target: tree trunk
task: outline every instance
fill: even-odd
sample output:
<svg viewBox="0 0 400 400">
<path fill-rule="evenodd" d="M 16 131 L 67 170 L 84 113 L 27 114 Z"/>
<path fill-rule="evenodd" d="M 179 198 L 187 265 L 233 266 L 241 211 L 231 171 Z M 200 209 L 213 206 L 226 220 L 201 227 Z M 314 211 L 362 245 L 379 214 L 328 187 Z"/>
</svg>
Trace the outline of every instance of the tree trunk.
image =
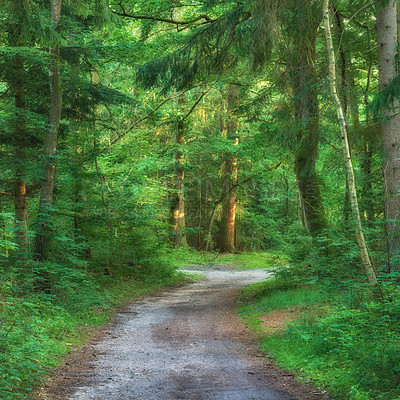
<svg viewBox="0 0 400 400">
<path fill-rule="evenodd" d="M 366 217 L 367 222 L 370 223 L 375 219 L 375 207 L 373 199 L 372 172 L 372 165 L 375 143 L 375 137 L 379 136 L 378 130 L 375 128 L 375 124 L 372 124 L 370 113 L 368 110 L 369 102 L 369 95 L 372 73 L 373 61 L 371 56 L 366 87 L 364 91 L 364 104 L 367 109 L 366 116 L 366 130 L 363 135 L 363 151 L 361 157 L 360 167 L 362 175 L 362 197 L 363 201 L 362 206 L 362 211 Z"/>
<path fill-rule="evenodd" d="M 107 269 L 105 271 L 106 274 L 109 274 L 111 269 L 113 265 L 114 253 L 114 229 L 111 217 L 111 213 L 109 204 L 107 201 L 105 193 L 106 178 L 102 173 L 99 167 L 97 157 L 95 157 L 94 160 L 96 171 L 100 178 L 101 188 L 101 196 L 102 202 L 106 212 L 106 219 L 108 231 L 108 240 L 107 263 Z M 97 145 L 96 138 L 94 141 L 94 149 L 96 150 L 98 146 Z"/>
<path fill-rule="evenodd" d="M 49 66 L 50 100 L 49 128 L 46 134 L 44 146 L 44 170 L 41 182 L 40 200 L 39 205 L 37 234 L 35 242 L 35 260 L 42 261 L 48 259 L 48 251 L 52 212 L 56 162 L 57 140 L 62 108 L 62 95 L 60 65 L 60 48 L 57 44 L 55 47 L 50 49 L 51 60 Z M 51 0 L 51 18 L 56 28 L 58 27 L 60 20 L 62 0 Z"/>
<path fill-rule="evenodd" d="M 222 214 L 219 226 L 219 232 L 217 246 L 221 252 L 233 252 L 235 249 L 235 227 L 237 207 L 236 202 L 236 194 L 234 188 L 237 183 L 238 173 L 237 164 L 238 160 L 236 155 L 232 155 L 229 160 L 226 161 L 223 167 L 224 171 L 223 175 L 225 190 L 229 194 L 226 200 L 222 204 Z M 239 142 L 237 135 L 238 127 L 238 120 L 231 115 L 238 102 L 238 89 L 236 85 L 231 84 L 228 89 L 228 103 L 227 110 L 229 119 L 227 125 L 226 134 L 228 139 L 231 140 L 233 145 L 237 146 Z"/>
<path fill-rule="evenodd" d="M 199 202 L 198 211 L 198 224 L 197 243 L 197 250 L 201 251 L 202 243 L 202 234 L 201 236 L 202 228 L 202 180 L 198 178 L 198 204 Z"/>
<path fill-rule="evenodd" d="M 171 206 L 171 217 L 172 239 L 173 245 L 176 247 L 181 246 L 186 244 L 185 227 L 185 211 L 184 188 L 184 155 L 181 148 L 183 146 L 185 139 L 185 119 L 181 116 L 177 123 L 176 140 L 177 149 L 174 156 L 176 165 L 175 176 L 174 191 Z M 179 101 L 184 103 L 184 98 Z"/>
<path fill-rule="evenodd" d="M 381 124 L 381 130 L 384 160 L 383 161 L 383 167 L 385 187 L 385 203 L 386 225 L 388 247 L 389 271 L 400 271 L 400 236 L 399 232 L 400 224 L 400 198 L 399 194 L 400 178 L 400 111 L 399 100 L 395 99 L 389 108 L 383 110 L 383 120 Z M 387 4 L 379 6 L 376 13 L 376 22 L 378 50 L 379 86 L 380 91 L 384 90 L 394 78 L 396 76 L 397 38 L 397 0 L 389 0 Z"/>
<path fill-rule="evenodd" d="M 317 95 L 314 85 L 316 81 L 315 62 L 315 57 L 317 25 L 304 38 L 297 41 L 294 51 L 296 54 L 294 62 L 294 83 L 293 83 L 295 103 L 295 114 L 298 126 L 298 138 L 300 143 L 295 156 L 295 170 L 304 212 L 305 224 L 308 231 L 312 236 L 318 236 L 326 227 L 326 223 L 320 188 L 316 171 L 316 164 L 318 153 L 319 136 L 318 132 L 319 126 L 319 109 Z"/>
<path fill-rule="evenodd" d="M 18 249 L 16 254 L 17 264 L 21 269 L 26 269 L 28 256 L 27 216 L 26 199 L 26 182 L 24 168 L 26 161 L 26 138 L 25 115 L 24 113 L 26 108 L 24 79 L 25 73 L 23 56 L 15 55 L 15 74 L 13 80 L 16 115 L 15 135 L 16 147 L 15 154 L 17 167 L 16 168 L 14 187 L 15 226 L 15 238 Z"/>
<path fill-rule="evenodd" d="M 371 285 L 375 286 L 377 282 L 376 275 L 371 263 L 368 252 L 362 226 L 359 209 L 354 174 L 348 141 L 347 130 L 343 107 L 337 92 L 336 68 L 336 64 L 330 25 L 329 6 L 329 0 L 323 0 L 323 12 L 324 26 L 328 53 L 330 86 L 332 95 L 334 100 L 337 112 L 338 120 L 341 130 L 341 134 L 345 167 L 353 218 L 355 224 L 356 238 L 359 249 L 362 265 L 369 281 Z"/>
<path fill-rule="evenodd" d="M 339 44 L 340 66 L 340 73 L 341 77 L 340 94 L 341 99 L 344 113 L 345 117 L 347 116 L 348 100 L 347 93 L 347 76 L 348 64 L 342 40 L 341 39 Z M 333 7 L 334 13 L 340 39 L 343 38 L 345 29 L 342 20 L 342 16 L 339 10 L 334 6 Z"/>
</svg>

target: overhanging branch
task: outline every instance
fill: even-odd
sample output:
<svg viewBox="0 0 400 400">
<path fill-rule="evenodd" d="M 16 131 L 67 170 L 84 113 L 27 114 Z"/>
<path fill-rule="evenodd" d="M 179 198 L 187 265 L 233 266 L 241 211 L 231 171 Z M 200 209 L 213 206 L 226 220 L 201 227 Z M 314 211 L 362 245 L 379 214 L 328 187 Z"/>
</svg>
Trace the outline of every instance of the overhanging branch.
<svg viewBox="0 0 400 400">
<path fill-rule="evenodd" d="M 210 23 L 215 20 L 204 14 L 200 15 L 193 19 L 185 21 L 158 17 L 146 15 L 131 14 L 127 12 L 121 2 L 116 5 L 122 10 L 119 12 L 114 10 L 110 8 L 111 12 L 117 15 L 124 17 L 141 20 L 149 20 L 166 23 L 173 24 L 177 26 L 184 26 L 191 25 L 199 21 L 204 20 L 203 24 Z"/>
</svg>

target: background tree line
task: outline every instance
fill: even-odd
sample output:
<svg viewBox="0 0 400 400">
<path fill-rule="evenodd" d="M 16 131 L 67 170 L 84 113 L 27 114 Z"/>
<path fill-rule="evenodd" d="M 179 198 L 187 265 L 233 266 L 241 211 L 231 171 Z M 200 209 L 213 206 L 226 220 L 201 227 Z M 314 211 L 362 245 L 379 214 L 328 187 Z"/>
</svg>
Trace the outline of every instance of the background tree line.
<svg viewBox="0 0 400 400">
<path fill-rule="evenodd" d="M 155 246 L 172 243 L 175 247 L 186 243 L 195 248 L 225 251 L 267 248 L 301 224 L 312 237 L 331 237 L 330 230 L 347 231 L 352 222 L 349 191 L 340 157 L 339 133 L 329 92 L 327 57 L 322 26 L 322 3 L 318 1 L 284 2 L 262 0 L 240 3 L 226 1 L 189 4 L 173 2 L 120 3 L 88 2 L 84 4 L 53 2 L 47 8 L 38 1 L 6 2 L 3 13 L 2 94 L 2 149 L 3 153 L 2 206 L 7 227 L 13 230 L 14 249 L 7 252 L 25 270 L 30 262 L 50 260 L 59 248 L 69 248 L 62 255 L 79 252 L 87 259 L 107 248 L 108 263 L 132 259 L 131 252 L 141 251 L 140 232 L 150 230 Z M 397 35 L 396 4 L 369 5 L 362 2 L 331 4 L 333 44 L 337 52 L 337 85 L 347 125 L 360 202 L 361 216 L 367 230 L 374 230 L 374 245 L 382 254 L 387 240 L 390 269 L 397 271 L 396 136 L 396 51 Z M 391 34 L 386 33 L 390 17 Z"/>
</svg>

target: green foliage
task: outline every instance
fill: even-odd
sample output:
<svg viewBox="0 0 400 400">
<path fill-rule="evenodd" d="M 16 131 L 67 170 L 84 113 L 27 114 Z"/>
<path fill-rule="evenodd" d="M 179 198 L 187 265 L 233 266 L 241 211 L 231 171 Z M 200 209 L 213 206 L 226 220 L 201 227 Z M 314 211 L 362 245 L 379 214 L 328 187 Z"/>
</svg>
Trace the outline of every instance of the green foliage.
<svg viewBox="0 0 400 400">
<path fill-rule="evenodd" d="M 300 369 L 316 380 L 319 384 L 326 385 L 340 398 L 347 399 L 359 399 L 362 393 L 366 399 L 392 399 L 400 395 L 398 374 L 400 367 L 400 354 L 397 342 L 400 327 L 397 321 L 390 315 L 382 304 L 376 303 L 370 303 L 366 309 L 339 309 L 327 316 L 318 318 L 301 324 L 292 325 L 282 336 L 265 340 L 265 348 L 273 352 L 284 365 L 291 368 Z M 398 307 L 399 299 L 394 302 L 394 307 Z"/>
<path fill-rule="evenodd" d="M 398 100 L 400 96 L 400 76 L 396 76 L 395 79 L 378 94 L 375 97 L 369 106 L 369 110 L 373 112 L 377 113 L 385 109 L 392 107 L 394 102 Z"/>
<path fill-rule="evenodd" d="M 274 310 L 278 310 L 295 307 L 298 310 L 306 309 L 310 306 L 314 306 L 319 303 L 321 303 L 323 298 L 320 290 L 311 286 L 296 286 L 291 283 L 286 282 L 280 279 L 273 278 L 265 282 L 252 285 L 243 292 L 242 296 L 246 303 L 240 311 L 246 315 L 250 314 L 254 316 L 270 312 Z"/>
<path fill-rule="evenodd" d="M 171 264 L 177 267 L 183 267 L 191 265 L 197 265 L 202 266 L 219 264 L 228 265 L 233 268 L 236 268 L 241 270 L 250 269 L 271 269 L 287 263 L 287 255 L 279 249 L 270 249 L 266 252 L 226 254 L 207 252 L 200 252 L 188 247 L 180 247 L 168 251 L 163 257 L 167 258 Z"/>
<path fill-rule="evenodd" d="M 329 100 L 322 36 L 318 32 L 320 1 L 226 0 L 165 1 L 127 0 L 120 4 L 103 1 L 64 1 L 60 29 L 51 22 L 48 4 L 35 0 L 5 1 L 0 12 L 0 163 L 0 243 L 2 280 L 0 284 L 0 372 L 2 399 L 23 398 L 36 378 L 46 372 L 66 350 L 81 340 L 80 325 L 101 323 L 111 308 L 132 292 L 139 294 L 175 279 L 175 267 L 190 264 L 228 263 L 239 268 L 276 268 L 276 280 L 260 287 L 247 312 L 253 314 L 293 307 L 300 311 L 329 302 L 328 314 L 290 328 L 284 335 L 267 340 L 276 355 L 322 379 L 324 370 L 339 394 L 347 392 L 355 399 L 369 398 L 382 379 L 381 398 L 390 398 L 390 379 L 398 383 L 390 369 L 398 371 L 398 352 L 395 347 L 398 307 L 396 279 L 383 281 L 385 301 L 378 302 L 366 289 L 354 237 L 340 152 L 336 117 Z M 398 95 L 398 77 L 377 97 L 377 83 L 373 9 L 363 0 L 335 2 L 335 46 L 343 50 L 338 68 L 342 68 L 340 95 L 347 108 L 348 124 L 363 221 L 375 266 L 383 271 L 385 262 L 382 158 L 374 113 L 391 104 Z M 48 83 L 49 46 L 61 45 L 63 108 L 56 161 L 57 173 L 52 213 L 41 215 L 51 229 L 48 261 L 42 263 L 32 262 L 32 253 L 22 269 L 14 223 L 14 186 L 17 176 L 27 184 L 28 248 L 32 248 L 42 172 L 42 154 L 51 98 Z M 293 164 L 300 145 L 304 158 L 317 159 L 316 168 L 328 225 L 320 237 L 311 238 L 306 232 Z M 209 239 L 214 252 L 223 227 L 223 206 L 229 185 L 226 166 L 237 156 L 236 218 L 236 254 L 201 253 Z M 183 155 L 186 240 L 189 246 L 171 250 L 171 204 L 175 191 L 177 151 Z M 306 91 L 318 92 L 318 159 L 299 123 L 296 106 Z M 314 76 L 295 89 L 293 82 L 302 75 L 299 58 L 316 37 Z M 177 121 L 184 125 L 184 143 L 176 144 Z M 228 99 L 228 88 L 234 85 L 239 91 L 237 100 Z M 125 11 L 141 19 L 118 16 Z M 238 145 L 232 144 L 232 135 L 239 139 Z"/>
<path fill-rule="evenodd" d="M 380 289 L 384 297 L 378 299 L 369 292 L 366 285 L 353 281 L 336 281 L 338 272 L 329 277 L 325 277 L 322 284 L 303 283 L 309 281 L 308 277 L 293 279 L 296 275 L 293 269 L 286 274 L 280 273 L 277 278 L 251 287 L 243 293 L 241 312 L 250 324 L 260 333 L 263 350 L 273 355 L 281 366 L 294 370 L 305 379 L 311 379 L 318 385 L 326 387 L 337 399 L 374 399 L 391 400 L 400 396 L 399 386 L 400 354 L 398 347 L 398 337 L 400 333 L 400 322 L 399 318 L 400 298 L 395 276 L 391 277 L 385 275 L 380 281 Z M 300 320 L 289 324 L 287 329 L 274 335 L 269 334 L 265 335 L 260 324 L 259 316 L 275 310 L 295 310 L 300 316 Z M 304 274 L 304 268 L 295 269 L 298 274 Z"/>
<path fill-rule="evenodd" d="M 0 213 L 0 266 L 7 259 L 9 258 L 10 252 L 16 249 L 16 245 L 14 241 L 14 231 L 12 226 L 14 217 L 11 213 Z"/>
<path fill-rule="evenodd" d="M 59 364 L 61 357 L 83 342 L 94 326 L 105 322 L 113 309 L 128 300 L 137 298 L 155 291 L 163 286 L 182 282 L 185 278 L 172 272 L 156 279 L 150 279 L 127 273 L 110 276 L 95 272 L 89 273 L 72 267 L 47 263 L 34 266 L 32 279 L 24 277 L 23 286 L 18 283 L 20 278 L 3 270 L 1 271 L 3 279 L 0 292 L 0 397 L 5 400 L 26 399 L 31 391 L 43 380 L 51 369 Z M 36 293 L 29 289 L 29 282 L 37 283 L 38 276 L 46 276 L 52 287 L 51 294 Z"/>
<path fill-rule="evenodd" d="M 273 248 L 266 251 L 260 252 L 248 253 L 246 252 L 234 254 L 219 254 L 216 260 L 216 262 L 225 264 L 226 263 L 237 268 L 242 270 L 247 269 L 273 269 L 278 267 L 282 265 L 286 265 L 288 261 L 287 255 L 278 248 Z"/>
<path fill-rule="evenodd" d="M 207 20 L 205 24 L 194 25 L 189 34 L 176 36 L 174 45 L 168 54 L 156 57 L 139 68 L 137 76 L 137 82 L 147 88 L 162 87 L 164 92 L 174 89 L 181 90 L 192 86 L 201 79 L 210 79 L 210 76 L 221 75 L 226 71 L 237 66 L 239 62 L 247 59 L 247 64 L 256 68 L 264 65 L 271 53 L 273 38 L 274 21 L 268 17 L 273 15 L 274 2 L 260 0 L 241 4 L 223 2 L 223 6 L 216 8 L 217 17 L 212 20 Z M 210 9 L 214 4 L 205 4 L 205 9 Z"/>
</svg>

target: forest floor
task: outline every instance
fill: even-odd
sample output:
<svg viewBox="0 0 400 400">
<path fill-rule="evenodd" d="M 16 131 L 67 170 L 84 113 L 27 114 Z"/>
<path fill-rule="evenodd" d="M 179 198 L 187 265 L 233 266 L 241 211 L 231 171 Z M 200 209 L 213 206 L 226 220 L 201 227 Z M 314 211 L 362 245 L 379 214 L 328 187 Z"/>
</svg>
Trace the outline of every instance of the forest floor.
<svg viewBox="0 0 400 400">
<path fill-rule="evenodd" d="M 279 368 L 257 348 L 257 337 L 245 325 L 237 314 L 238 298 L 243 287 L 267 279 L 268 273 L 262 270 L 238 270 L 222 264 L 208 266 L 190 266 L 190 272 L 203 274 L 204 278 L 177 288 L 164 291 L 141 301 L 132 303 L 119 311 L 112 322 L 94 335 L 83 348 L 71 355 L 63 366 L 58 369 L 36 396 L 34 400 L 165 400 L 176 399 L 199 400 L 305 400 L 328 399 L 327 395 L 310 385 L 296 381 L 293 374 Z M 274 327 L 279 327 L 290 317 L 284 313 L 271 313 L 264 322 Z"/>
</svg>

